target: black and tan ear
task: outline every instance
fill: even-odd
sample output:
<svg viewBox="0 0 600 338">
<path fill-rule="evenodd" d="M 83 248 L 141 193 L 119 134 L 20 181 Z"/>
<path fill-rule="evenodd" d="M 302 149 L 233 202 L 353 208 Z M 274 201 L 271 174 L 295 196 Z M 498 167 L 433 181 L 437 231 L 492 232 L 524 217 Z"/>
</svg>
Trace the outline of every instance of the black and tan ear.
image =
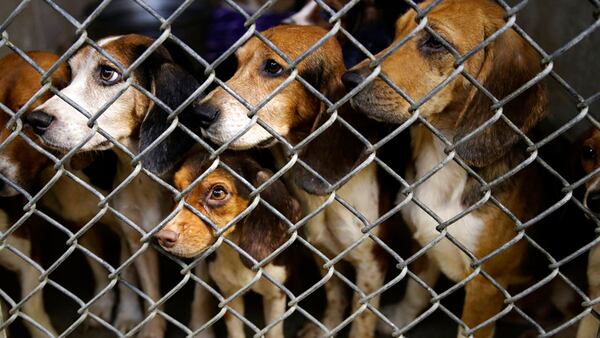
<svg viewBox="0 0 600 338">
<path fill-rule="evenodd" d="M 261 261 L 267 257 L 284 244 L 289 237 L 288 232 L 289 227 L 284 220 L 283 220 L 268 208 L 260 204 L 247 216 L 243 219 L 240 229 L 240 238 L 239 245 L 243 250 L 257 261 Z M 300 220 L 301 214 L 299 203 L 294 199 L 289 191 L 281 181 L 277 180 L 271 184 L 260 193 L 261 198 L 278 211 L 284 216 L 293 224 Z M 272 177 L 273 173 L 265 169 L 261 169 L 253 173 L 252 183 L 256 188 Z M 246 266 L 250 267 L 254 265 L 242 256 L 243 261 Z"/>
<path fill-rule="evenodd" d="M 321 134 L 300 149 L 299 157 L 320 175 L 314 175 L 299 164 L 295 165 L 291 172 L 294 182 L 304 190 L 309 193 L 317 195 L 324 195 L 330 192 L 328 188 L 342 179 L 358 165 L 366 154 L 366 145 L 344 125 L 337 120 Z M 332 102 L 337 102 L 345 93 L 341 78 L 345 71 L 341 56 L 335 55 L 336 60 L 329 62 L 311 64 L 302 75 L 310 83 Z M 341 117 L 355 128 L 367 139 L 373 139 L 373 133 L 377 130 L 376 123 L 363 115 L 354 113 L 347 105 L 338 110 Z M 312 132 L 325 123 L 331 117 L 326 112 L 327 106 L 321 101 L 320 109 L 312 128 Z M 331 70 L 327 67 L 337 67 Z"/>
<path fill-rule="evenodd" d="M 326 130 L 301 149 L 298 157 L 314 170 L 318 175 L 312 173 L 299 164 L 295 165 L 291 171 L 294 182 L 309 194 L 324 195 L 331 192 L 328 188 L 343 179 L 367 157 L 367 146 L 343 124 L 337 120 L 332 124 Z M 350 116 L 346 114 L 342 117 L 366 138 L 372 141 L 374 132 L 378 129 L 372 121 L 361 115 Z M 320 120 L 320 124 L 325 122 Z"/>
<path fill-rule="evenodd" d="M 513 30 L 508 30 L 485 49 L 485 58 L 483 66 L 477 77 L 479 82 L 495 97 L 500 100 L 515 92 L 542 71 L 541 66 L 541 59 L 534 49 Z M 484 167 L 493 163 L 507 154 L 514 145 L 520 140 L 520 136 L 505 122 L 500 119 L 467 141 L 459 145 L 456 149 L 460 157 L 470 165 L 474 167 Z M 522 132 L 527 133 L 544 117 L 547 101 L 544 85 L 538 82 L 534 85 L 513 99 L 503 107 L 503 114 L 511 120 Z M 491 118 L 494 114 L 491 108 L 493 102 L 478 89 L 474 89 L 474 93 L 465 109 L 457 119 L 455 141 L 459 140 Z"/>
<path fill-rule="evenodd" d="M 159 175 L 163 175 L 173 169 L 183 158 L 186 153 L 191 149 L 195 142 L 188 134 L 178 127 L 172 130 L 168 136 L 159 143 L 154 145 L 152 143 L 159 139 L 173 122 L 168 120 L 169 112 L 163 109 L 158 104 L 154 104 L 142 123 L 140 131 L 140 152 L 152 145 L 152 148 L 143 155 L 142 162 L 145 168 Z M 190 97 L 199 86 L 198 82 L 193 76 L 171 60 L 165 48 L 161 47 L 157 50 L 158 54 L 151 59 L 148 66 L 148 75 L 151 79 L 155 90 L 154 95 L 162 102 L 172 110 L 175 110 Z M 187 125 L 193 105 L 191 104 L 178 115 L 180 124 Z"/>
</svg>

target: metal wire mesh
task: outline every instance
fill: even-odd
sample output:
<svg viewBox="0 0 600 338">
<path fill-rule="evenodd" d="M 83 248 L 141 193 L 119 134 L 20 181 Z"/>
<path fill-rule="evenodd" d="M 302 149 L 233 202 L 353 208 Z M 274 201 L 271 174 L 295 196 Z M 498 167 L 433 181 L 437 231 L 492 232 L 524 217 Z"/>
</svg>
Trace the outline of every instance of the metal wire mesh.
<svg viewBox="0 0 600 338">
<path fill-rule="evenodd" d="M 17 112 L 0 103 L 0 108 L 12 117 L 8 123 L 11 133 L 0 145 L 0 151 L 17 137 L 50 160 L 55 171 L 39 191 L 33 194 L 1 173 L 0 179 L 26 199 L 20 217 L 3 228 L 0 234 L 0 254 L 13 255 L 34 269 L 35 287 L 17 298 L 0 288 L 0 297 L 9 310 L 0 321 L 0 335 L 19 319 L 35 328 L 41 336 L 56 337 L 74 336 L 90 320 L 117 338 L 146 334 L 143 329 L 158 317 L 188 337 L 209 335 L 219 320 L 232 316 L 240 320 L 253 337 L 263 337 L 276 325 L 296 316 L 318 327 L 322 337 L 340 336 L 364 313 L 371 313 L 393 330 L 392 336 L 412 335 L 410 331 L 436 313 L 443 313 L 462 329 L 464 336 L 476 336 L 479 330 L 506 317 L 510 313 L 516 313 L 538 337 L 556 336 L 575 326 L 587 315 L 600 316 L 593 308 L 600 300 L 593 298 L 563 271 L 567 264 L 586 255 L 600 244 L 600 238 L 594 237 L 578 250 L 558 259 L 526 231 L 567 205 L 574 205 L 598 227 L 598 219 L 574 193 L 600 172 L 600 167 L 575 181 L 565 177 L 539 154 L 580 121 L 588 120 L 596 129 L 600 126 L 589 110 L 600 97 L 600 92 L 584 97 L 555 71 L 553 63 L 600 27 L 600 2 L 590 0 L 593 22 L 575 37 L 553 52 L 547 52 L 517 24 L 518 15 L 529 2 L 524 0 L 512 5 L 502 0 L 495 0 L 506 12 L 504 25 L 472 50 L 462 54 L 430 25 L 427 15 L 444 1 L 436 0 L 424 8 L 409 0 L 403 2 L 416 13 L 417 27 L 402 39 L 393 43 L 386 53 L 376 56 L 358 41 L 342 23 L 344 16 L 362 0 L 349 1 L 337 11 L 321 0 L 314 0 L 329 17 L 330 31 L 294 60 L 257 30 L 256 21 L 275 4 L 277 0 L 268 0 L 252 14 L 232 0 L 223 2 L 243 16 L 246 34 L 211 63 L 172 33 L 172 26 L 194 1 L 184 0 L 169 17 L 163 17 L 143 0 L 132 0 L 160 22 L 160 35 L 128 68 L 87 35 L 88 28 L 112 1 L 103 0 L 85 20 L 78 20 L 52 0 L 43 1 L 70 23 L 77 38 L 52 67 L 45 71 L 10 39 L 7 29 L 31 2 L 23 0 L 0 25 L 0 48 L 7 48 L 24 59 L 42 75 L 43 87 Z M 339 123 L 364 145 L 367 156 L 339 181 L 327 183 L 327 193 L 320 205 L 293 223 L 261 196 L 268 187 L 299 165 L 324 183 L 329 181 L 303 160 L 300 151 L 335 123 Z M 507 97 L 495 97 L 466 68 L 466 62 L 508 30 L 513 30 L 540 55 L 541 72 Z M 50 77 L 61 64 L 66 64 L 83 46 L 89 46 L 118 67 L 128 85 L 97 111 L 88 111 L 51 84 Z M 395 84 L 381 68 L 382 62 L 424 31 L 433 35 L 454 58 L 454 71 L 425 96 L 414 99 Z M 290 76 L 259 104 L 251 104 L 219 77 L 216 69 L 252 38 L 260 40 L 288 64 Z M 299 74 L 298 65 L 336 36 L 342 36 L 366 55 L 371 73 L 363 82 L 334 102 Z M 179 107 L 171 107 L 134 80 L 133 72 L 166 42 L 175 45 L 204 68 L 205 79 Z M 460 140 L 449 139 L 421 114 L 422 107 L 460 76 L 491 99 L 493 116 Z M 577 110 L 565 124 L 539 140 L 532 140 L 503 113 L 503 108 L 521 94 L 544 80 L 554 80 L 569 95 Z M 131 86 L 168 114 L 169 127 L 144 150 L 136 153 L 99 125 L 98 120 Z M 88 119 L 89 133 L 66 153 L 58 154 L 39 145 L 24 129 L 23 118 L 35 102 L 48 91 L 61 98 Z M 376 79 L 382 80 L 409 103 L 411 117 L 375 143 L 368 139 L 337 111 Z M 227 142 L 214 147 L 180 121 L 180 114 L 215 86 L 222 88 L 247 109 L 249 123 Z M 489 182 L 457 155 L 457 148 L 499 121 L 509 126 L 527 146 L 527 155 L 522 162 Z M 293 144 L 258 116 L 258 112 L 292 83 L 299 83 L 326 107 L 326 121 L 301 142 Z M 189 187 L 181 191 L 142 165 L 142 159 L 176 130 L 183 132 L 208 152 L 211 164 Z M 191 189 L 218 168 L 224 169 L 251 191 L 249 207 L 224 226 L 219 226 L 184 199 Z M 521 220 L 493 194 L 492 190 L 532 165 L 540 166 L 562 186 L 561 197 L 529 220 Z M 287 160 L 269 179 L 257 186 L 220 159 L 229 148 L 255 125 L 261 126 L 274 138 L 287 156 Z M 380 151 L 396 137 L 419 123 L 444 145 L 446 157 L 427 174 L 410 182 L 381 158 Z M 416 197 L 415 189 L 452 163 L 456 164 L 480 185 L 481 197 L 474 203 L 449 219 L 444 219 Z M 512 239 L 479 258 L 448 230 L 454 224 L 486 204 L 494 205 L 514 223 L 515 231 Z M 337 192 L 342 186 L 374 163 L 401 185 L 402 200 L 390 210 L 370 219 Z M 192 261 L 183 260 L 168 253 L 153 241 L 153 237 L 183 209 L 192 210 L 196 216 L 212 226 L 218 239 L 201 255 Z M 376 235 L 377 228 L 409 203 L 414 203 L 437 223 L 438 236 L 411 255 L 403 257 Z M 289 237 L 278 249 L 258 261 L 225 235 L 241 220 L 259 207 L 266 208 L 287 224 Z M 545 258 L 548 270 L 544 278 L 513 294 L 487 272 L 483 265 L 512 247 L 522 240 Z M 96 133 L 103 136 L 129 167 L 110 191 L 105 191 L 84 180 L 69 164 Z M 339 204 L 362 223 L 362 235 L 338 253 L 326 253 L 302 236 L 302 230 L 331 204 Z M 469 258 L 472 270 L 467 277 L 441 292 L 410 269 L 409 265 L 422 258 L 442 240 L 448 240 Z M 574 291 L 583 304 L 576 315 L 549 329 L 537 322 L 516 303 L 557 280 Z M 447 300 L 476 278 L 483 278 L 500 291 L 504 299 L 503 310 L 475 327 L 469 327 L 448 305 Z M 340 270 L 338 263 L 349 260 L 350 252 L 366 242 L 373 243 L 396 261 L 391 279 L 372 292 L 367 292 Z M 266 266 L 295 244 L 300 245 L 312 254 L 324 272 L 317 282 L 298 295 L 267 271 Z M 136 219 L 115 204 L 121 194 L 139 179 L 159 187 L 177 206 L 151 224 L 137 224 Z M 202 269 L 208 256 L 223 247 L 229 247 L 250 262 L 254 276 L 246 286 L 231 294 L 225 294 L 210 282 Z M 45 208 L 43 200 L 62 179 L 88 193 L 96 206 L 88 222 L 74 230 Z M 32 259 L 29 250 L 12 241 L 16 232 L 31 218 L 46 222 L 67 236 L 64 251 L 47 267 Z M 388 290 L 411 279 L 428 294 L 429 302 L 422 313 L 408 323 L 394 323 L 371 301 Z M 261 278 L 273 284 L 287 297 L 287 309 L 272 323 L 260 326 L 232 304 L 247 293 Z M 322 288 L 337 282 L 350 289 L 359 302 L 341 321 L 330 328 L 302 304 L 305 300 Z M 128 246 L 132 251 L 115 265 L 89 248 L 83 240 L 84 235 L 103 225 L 109 217 L 137 236 L 137 243 Z M 62 267 L 67 269 L 75 252 L 99 266 L 107 280 L 88 300 L 52 279 L 53 272 Z M 24 306 L 46 289 L 54 289 L 78 305 L 77 314 L 66 327 L 58 332 L 30 315 Z M 180 269 L 173 287 L 149 296 L 148 288 L 125 277 L 145 255 L 158 253 Z M 206 322 L 201 327 L 191 327 L 182 319 L 165 310 L 164 305 L 191 282 L 218 302 L 214 310 L 207 309 Z M 142 299 L 146 311 L 140 321 L 124 329 L 94 310 L 94 306 L 118 290 Z"/>
</svg>

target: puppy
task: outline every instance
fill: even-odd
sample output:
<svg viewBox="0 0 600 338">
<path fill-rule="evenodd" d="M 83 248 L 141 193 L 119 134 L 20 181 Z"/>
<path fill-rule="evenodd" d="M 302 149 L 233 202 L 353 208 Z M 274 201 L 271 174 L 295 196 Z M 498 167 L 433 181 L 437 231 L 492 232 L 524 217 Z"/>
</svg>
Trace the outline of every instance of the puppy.
<svg viewBox="0 0 600 338">
<path fill-rule="evenodd" d="M 30 224 L 25 224 L 13 229 L 13 224 L 22 216 L 19 212 L 23 205 L 17 196 L 25 192 L 35 184 L 39 175 L 49 162 L 47 158 L 41 154 L 25 141 L 24 136 L 18 135 L 14 128 L 20 124 L 20 119 L 9 126 L 11 115 L 25 109 L 26 113 L 40 104 L 51 96 L 50 91 L 43 91 L 37 100 L 32 99 L 41 89 L 41 74 L 18 54 L 9 54 L 0 60 L 0 69 L 3 75 L 0 79 L 0 193 L 3 207 L 0 211 L 0 233 L 4 242 L 27 257 L 35 259 L 32 254 L 33 248 L 30 239 Z M 40 266 L 34 266 L 14 253 L 8 246 L 0 249 L 0 265 L 18 274 L 21 288 L 21 299 L 28 299 L 23 305 L 22 310 L 28 318 L 24 322 L 32 337 L 37 338 L 48 336 L 30 321 L 37 323 L 54 336 L 58 335 L 45 309 L 43 299 L 43 288 L 39 288 Z M 58 56 L 45 52 L 27 52 L 27 56 L 45 72 L 58 60 Z M 62 65 L 54 71 L 50 79 L 54 87 L 63 88 L 69 81 L 69 70 Z"/>
<path fill-rule="evenodd" d="M 211 247 L 220 237 L 219 231 L 236 246 L 221 242 L 215 249 L 215 257 L 208 266 L 210 276 L 221 290 L 225 298 L 229 298 L 240 290 L 248 286 L 263 297 L 266 330 L 265 337 L 276 338 L 284 338 L 283 321 L 276 321 L 284 315 L 286 304 L 286 296 L 283 290 L 264 277 L 255 282 L 256 273 L 251 267 L 258 262 L 262 262 L 289 239 L 288 228 L 300 219 L 300 206 L 281 181 L 275 181 L 260 193 L 261 200 L 275 208 L 281 215 L 277 215 L 260 203 L 247 215 L 240 219 L 238 216 L 250 207 L 254 197 L 250 196 L 251 189 L 223 168 L 217 168 L 198 182 L 195 181 L 206 172 L 212 161 L 208 161 L 206 156 L 192 155 L 175 174 L 175 183 L 178 190 L 183 191 L 190 189 L 185 198 L 185 207 L 176 214 L 156 236 L 161 246 L 169 252 L 182 257 L 195 257 Z M 248 156 L 236 154 L 220 156 L 221 160 L 255 187 L 260 186 L 274 175 Z M 290 250 L 286 250 L 262 267 L 263 272 L 279 283 L 285 283 L 292 268 L 285 263 L 289 260 Z M 236 338 L 245 337 L 244 324 L 235 314 L 227 313 L 225 319 L 229 337 Z M 240 315 L 244 316 L 244 299 L 238 295 L 227 304 Z M 205 222 L 198 214 L 201 214 L 211 222 Z M 241 249 L 245 254 L 238 254 L 237 248 Z"/>
<path fill-rule="evenodd" d="M 341 116 L 368 139 L 378 136 L 374 123 L 352 111 L 347 104 L 338 109 L 339 116 L 322 133 L 298 147 L 298 156 L 311 170 L 298 163 L 287 173 L 286 178 L 294 195 L 302 205 L 304 214 L 314 213 L 304 227 L 307 240 L 330 259 L 341 258 L 356 270 L 356 289 L 360 290 L 353 295 L 352 310 L 356 315 L 351 328 L 350 337 L 373 337 L 377 319 L 371 308 L 378 308 L 379 296 L 376 292 L 383 284 L 386 268 L 386 263 L 373 236 L 382 237 L 385 226 L 379 222 L 366 235 L 363 230 L 378 219 L 380 212 L 380 193 L 375 164 L 365 159 L 366 145 L 339 120 Z M 283 59 L 257 38 L 253 38 L 235 52 L 239 67 L 234 76 L 225 83 L 229 90 L 219 87 L 200 100 L 197 109 L 197 124 L 202 124 L 202 134 L 216 144 L 226 144 L 232 149 L 269 148 L 275 156 L 278 167 L 283 168 L 292 158 L 288 148 L 278 145 L 278 136 L 293 145 L 298 145 L 313 131 L 328 122 L 327 104 L 321 101 L 299 81 L 292 81 L 265 104 L 261 104 L 292 73 Z M 295 68 L 301 77 L 330 101 L 335 102 L 344 95 L 344 90 L 340 79 L 345 70 L 340 45 L 335 39 L 331 38 L 300 62 Z M 273 28 L 261 33 L 293 61 L 326 35 L 327 31 L 319 27 L 288 25 Z M 329 330 L 341 331 L 347 305 L 343 281 L 332 273 L 332 267 L 325 267 L 322 272 L 327 281 L 324 285 L 327 299 L 327 305 L 322 322 Z M 300 334 L 303 338 L 328 335 L 318 326 L 310 322 Z M 249 118 L 249 110 L 228 91 L 233 91 L 249 105 L 255 107 L 260 104 L 257 114 Z M 326 197 L 316 195 L 329 195 L 335 189 L 339 199 L 328 203 Z M 319 212 L 314 211 L 325 204 L 325 208 Z M 322 267 L 322 257 L 316 257 Z M 355 175 L 348 175 L 352 170 L 356 171 Z"/>
<path fill-rule="evenodd" d="M 598 155 L 600 154 L 600 131 L 594 130 L 593 134 L 585 141 L 581 150 L 581 164 L 586 173 L 590 173 L 595 170 L 600 166 L 600 159 Z M 600 245 L 596 244 L 590 249 L 587 273 L 589 288 L 589 296 L 592 301 L 597 300 L 600 296 Z M 583 204 L 595 214 L 600 214 L 600 176 L 596 175 L 586 182 L 586 191 Z M 600 329 L 600 321 L 593 315 L 589 313 L 581 322 L 578 329 L 577 338 L 582 338 L 595 337 Z M 600 305 L 595 305 L 592 310 L 600 314 Z"/>
<path fill-rule="evenodd" d="M 385 50 L 380 53 L 382 73 L 411 99 L 410 103 L 380 77 L 363 84 L 370 71 L 367 59 L 344 75 L 343 81 L 347 88 L 358 92 L 351 100 L 355 107 L 375 120 L 398 124 L 405 123 L 416 105 L 421 116 L 440 131 L 447 140 L 455 143 L 450 154 L 445 154 L 446 145 L 422 124 L 414 124 L 411 128 L 412 164 L 406 172 L 407 180 L 414 183 L 412 200 L 399 195 L 399 202 L 405 204 L 402 210 L 405 220 L 413 228 L 414 236 L 423 246 L 440 239 L 427 253 L 446 276 L 455 281 L 473 277 L 465 286 L 466 294 L 462 316 L 465 327 L 461 327 L 459 336 L 492 337 L 495 325 L 486 321 L 501 312 L 505 300 L 502 291 L 471 266 L 474 262 L 504 289 L 519 279 L 526 251 L 526 241 L 516 241 L 518 234 L 510 217 L 486 197 L 481 184 L 450 156 L 455 156 L 470 167 L 486 182 L 492 182 L 525 160 L 528 155 L 520 145 L 521 138 L 502 119 L 472 135 L 475 129 L 493 117 L 492 101 L 462 76 L 458 76 L 423 103 L 419 101 L 450 76 L 455 69 L 455 58 L 438 39 L 424 29 L 395 51 Z M 514 31 L 509 29 L 486 47 L 471 56 L 464 64 L 465 71 L 472 75 L 495 97 L 501 100 L 517 90 L 542 71 L 540 58 L 531 46 Z M 506 24 L 504 18 L 506 14 L 493 0 L 450 0 L 439 3 L 427 15 L 428 24 L 461 55 L 465 55 Z M 494 197 L 521 222 L 529 220 L 541 211 L 542 184 L 538 184 L 539 175 L 530 166 L 488 188 Z M 529 132 L 544 116 L 546 105 L 545 91 L 542 84 L 536 83 L 503 106 L 503 113 L 524 133 Z M 416 14 L 413 10 L 397 20 L 395 44 L 402 40 L 416 28 Z M 470 257 L 447 238 L 446 232 L 475 256 Z M 407 325 L 406 318 L 390 318 L 401 326 Z M 497 250 L 512 239 L 516 242 L 504 250 Z M 482 263 L 477 261 L 493 253 L 498 254 Z M 428 212 L 416 204 L 416 199 L 428 208 Z M 419 8 L 427 8 L 433 1 L 426 1 Z M 481 201 L 484 205 L 468 210 L 476 203 Z M 458 214 L 468 211 L 467 215 L 454 219 Z"/>
<path fill-rule="evenodd" d="M 140 237 L 153 230 L 167 214 L 167 200 L 158 184 L 145 174 L 137 172 L 141 168 L 131 161 L 133 157 L 143 152 L 142 158 L 151 169 L 153 164 L 169 168 L 176 164 L 171 162 L 172 156 L 182 156 L 176 148 L 188 150 L 193 141 L 178 127 L 164 140 L 160 136 L 172 122 L 168 120 L 169 112 L 164 108 L 177 109 L 199 86 L 192 76 L 174 63 L 168 51 L 161 45 L 129 74 L 129 79 L 124 78 L 123 71 L 134 63 L 153 43 L 152 39 L 138 35 L 124 35 L 101 40 L 97 43 L 110 57 L 108 58 L 90 46 L 82 48 L 68 61 L 72 71 L 72 80 L 69 85 L 27 117 L 27 122 L 45 146 L 63 152 L 75 149 L 79 152 L 113 149 L 117 155 L 118 160 L 112 194 L 109 200 L 114 216 L 118 219 L 124 238 L 122 257 L 123 261 L 135 254 L 140 254 L 133 262 L 143 291 L 153 301 L 160 299 L 157 253 L 140 241 Z M 142 327 L 139 337 L 163 337 L 166 327 L 164 318 L 159 314 Z M 127 332 L 138 325 L 142 318 L 138 315 L 122 320 L 116 319 L 117 329 Z M 157 138 L 165 142 L 161 145 L 171 145 L 170 152 L 159 158 L 156 148 L 147 149 Z M 144 94 L 145 90 L 151 93 L 160 101 L 154 101 Z M 137 313 L 133 308 L 119 313 L 132 314 Z M 98 129 L 88 127 L 91 118 Z M 185 116 L 186 108 L 180 117 Z"/>
</svg>

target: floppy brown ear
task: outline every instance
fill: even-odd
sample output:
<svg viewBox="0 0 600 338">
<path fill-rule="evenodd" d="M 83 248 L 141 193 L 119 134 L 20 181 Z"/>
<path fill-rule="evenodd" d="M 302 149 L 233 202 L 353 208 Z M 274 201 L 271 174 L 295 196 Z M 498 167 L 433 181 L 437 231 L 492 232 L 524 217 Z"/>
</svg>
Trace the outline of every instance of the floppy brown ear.
<svg viewBox="0 0 600 338">
<path fill-rule="evenodd" d="M 295 183 L 308 193 L 322 195 L 329 193 L 328 184 L 335 184 L 353 170 L 364 156 L 366 148 L 364 143 L 340 122 L 336 120 L 333 124 L 328 127 L 325 131 L 300 149 L 299 157 L 322 177 L 314 175 L 299 164 L 295 165 L 291 172 Z M 302 74 L 305 79 L 318 79 L 318 83 L 310 83 L 327 97 L 332 102 L 337 102 L 345 93 L 344 87 L 341 81 L 345 68 L 341 60 L 330 60 L 327 65 L 337 67 L 333 69 L 328 69 L 322 65 L 310 67 L 320 72 L 317 76 L 309 72 L 309 76 Z M 349 123 L 368 139 L 372 139 L 373 133 L 376 129 L 374 121 L 367 118 L 361 114 L 356 114 L 347 104 L 338 109 L 339 116 Z M 326 105 L 321 102 L 320 111 L 316 117 L 311 132 L 315 130 L 322 125 L 329 119 L 330 115 L 326 113 Z"/>
<path fill-rule="evenodd" d="M 243 250 L 257 261 L 261 261 L 270 255 L 284 243 L 289 237 L 287 232 L 289 228 L 287 224 L 278 216 L 260 203 L 248 216 L 246 216 L 242 221 L 240 229 L 240 238 L 239 245 Z M 298 222 L 300 218 L 300 206 L 280 180 L 276 180 L 260 193 L 261 198 L 276 209 L 292 223 Z M 261 169 L 254 172 L 251 182 L 253 186 L 258 187 L 274 175 L 269 170 Z M 242 260 L 246 266 L 250 267 L 254 265 L 242 256 Z"/>
<path fill-rule="evenodd" d="M 477 80 L 492 94 L 500 101 L 517 90 L 541 72 L 540 58 L 529 44 L 512 30 L 508 30 L 494 42 L 484 49 L 485 59 Z M 493 163 L 504 156 L 520 139 L 517 133 L 505 122 L 500 119 L 457 147 L 456 151 L 463 160 L 473 167 L 484 167 Z M 503 114 L 507 117 L 522 131 L 526 133 L 542 119 L 545 113 L 547 100 L 544 86 L 539 82 L 503 106 Z M 491 118 L 494 114 L 491 108 L 493 102 L 477 88 L 466 107 L 457 120 L 456 125 L 457 133 L 454 138 L 455 142 L 459 140 Z"/>
</svg>

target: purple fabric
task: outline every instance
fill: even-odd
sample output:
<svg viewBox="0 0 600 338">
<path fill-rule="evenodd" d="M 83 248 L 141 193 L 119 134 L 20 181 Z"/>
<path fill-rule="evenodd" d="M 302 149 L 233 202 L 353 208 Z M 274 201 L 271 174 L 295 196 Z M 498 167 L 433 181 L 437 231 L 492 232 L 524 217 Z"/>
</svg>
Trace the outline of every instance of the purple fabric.
<svg viewBox="0 0 600 338">
<path fill-rule="evenodd" d="M 207 61 L 212 62 L 229 48 L 247 31 L 244 26 L 245 18 L 236 11 L 228 7 L 218 7 L 213 11 L 210 25 L 209 26 L 206 43 L 206 56 Z M 279 24 L 285 19 L 293 13 L 264 13 L 256 22 L 258 31 L 264 30 Z"/>
</svg>

